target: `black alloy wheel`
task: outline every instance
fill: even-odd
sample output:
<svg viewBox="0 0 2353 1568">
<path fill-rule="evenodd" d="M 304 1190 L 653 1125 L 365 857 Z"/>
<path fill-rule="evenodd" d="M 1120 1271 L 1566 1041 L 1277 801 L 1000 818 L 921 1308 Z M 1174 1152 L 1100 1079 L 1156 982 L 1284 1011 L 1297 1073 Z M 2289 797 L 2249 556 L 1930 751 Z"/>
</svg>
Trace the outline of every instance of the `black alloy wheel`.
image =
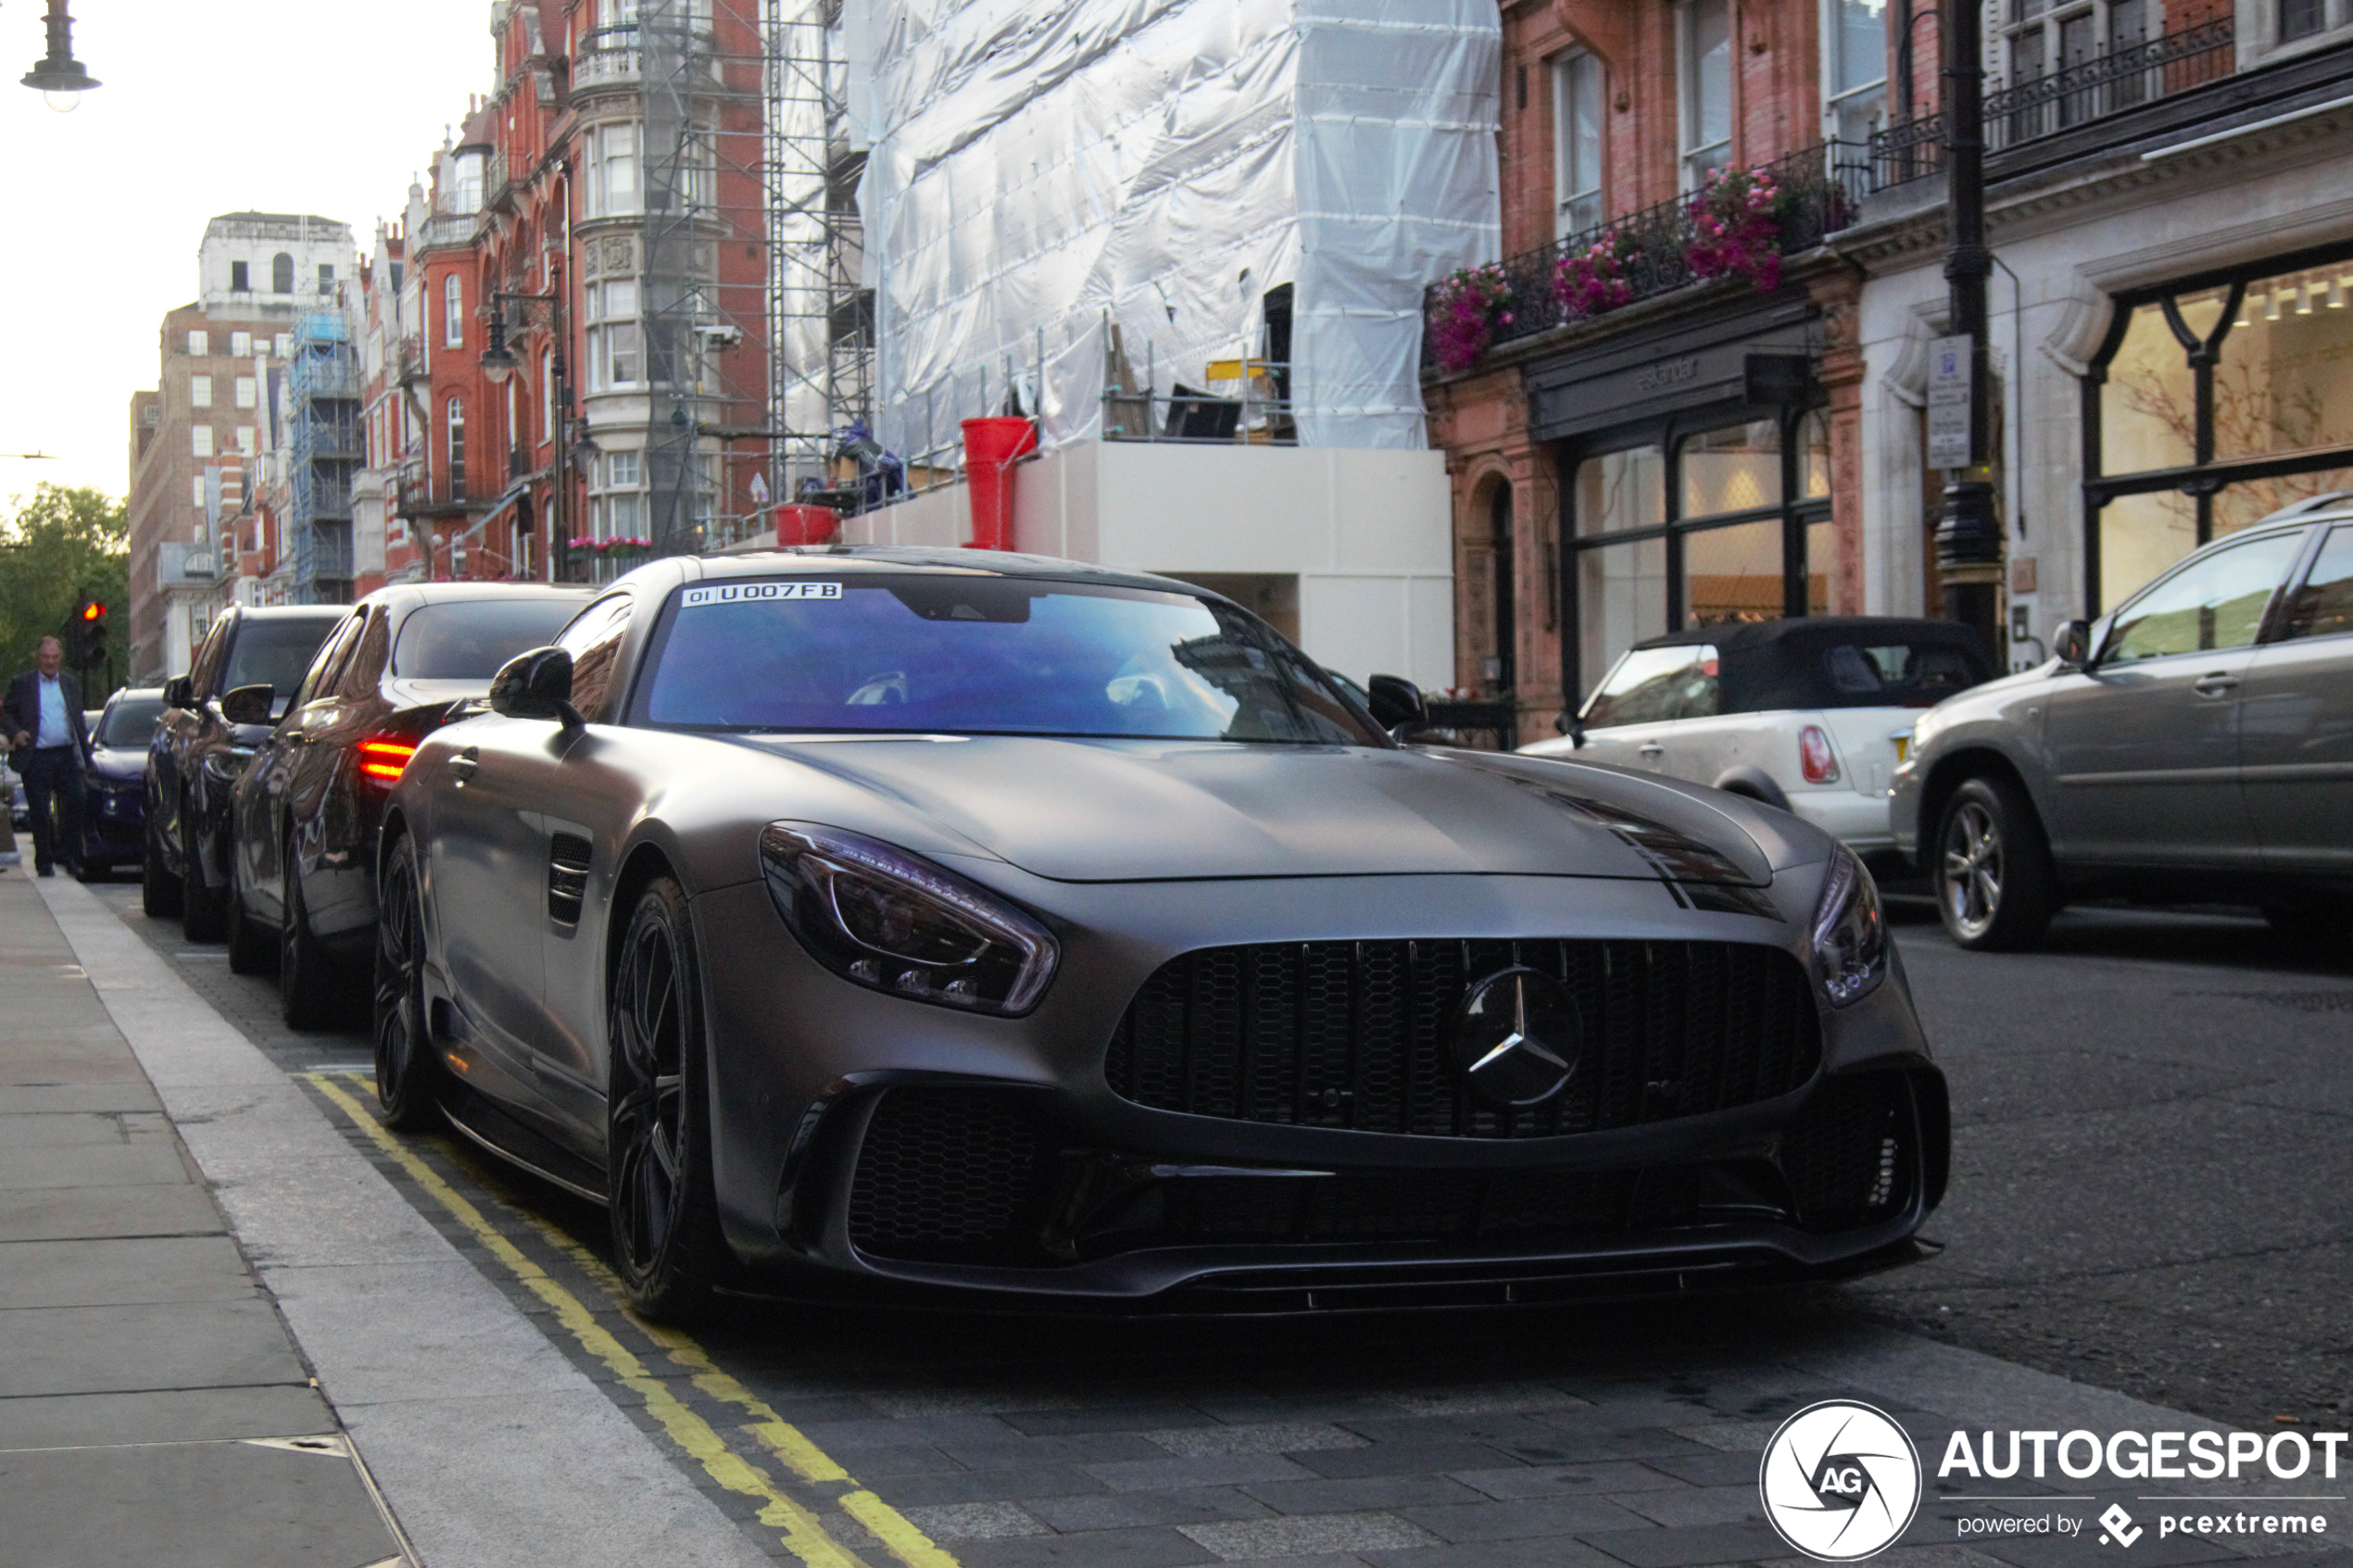
<svg viewBox="0 0 2353 1568">
<path fill-rule="evenodd" d="M 310 929 L 304 899 L 295 834 L 290 829 L 283 842 L 281 866 L 282 890 L 278 959 L 283 1020 L 290 1029 L 306 1032 L 334 1022 L 339 997 L 331 959 Z"/>
<path fill-rule="evenodd" d="M 421 879 L 412 838 L 403 834 L 394 845 L 384 862 L 374 965 L 372 1031 L 379 1121 L 396 1131 L 430 1127 L 437 1119 L 442 1075 L 428 1028 L 423 992 L 423 918 Z"/>
<path fill-rule="evenodd" d="M 225 919 L 228 964 L 233 974 L 258 975 L 268 972 L 274 956 L 274 946 L 268 934 L 251 916 L 245 896 L 243 879 L 237 867 L 232 865 Z"/>
<path fill-rule="evenodd" d="M 705 1044 L 696 959 L 683 891 L 665 877 L 647 887 L 633 909 L 613 982 L 609 1036 L 610 1053 L 607 1165 L 610 1217 L 615 1264 L 634 1307 L 652 1317 L 676 1319 L 691 1316 L 708 1305 L 711 1286 L 727 1277 L 732 1261 L 717 1221 L 708 1128 Z"/>
<path fill-rule="evenodd" d="M 145 847 L 142 861 L 142 906 L 144 913 L 152 918 L 167 918 L 181 913 L 182 884 L 165 866 L 157 826 L 157 814 L 151 811 L 143 834 Z"/>
<path fill-rule="evenodd" d="M 181 834 L 182 867 L 181 909 L 183 935 L 191 942 L 220 941 L 225 930 L 225 899 L 223 894 L 208 884 L 199 850 L 196 826 L 192 813 L 183 806 L 181 814 Z"/>
<path fill-rule="evenodd" d="M 1996 775 L 1984 775 L 1966 781 L 1946 802 L 1938 827 L 1933 875 L 1938 909 L 1947 933 L 1957 945 L 1970 950 L 2001 951 L 2029 948 L 2040 940 L 2055 910 L 2054 876 L 2047 844 L 2032 805 L 2016 783 Z"/>
</svg>

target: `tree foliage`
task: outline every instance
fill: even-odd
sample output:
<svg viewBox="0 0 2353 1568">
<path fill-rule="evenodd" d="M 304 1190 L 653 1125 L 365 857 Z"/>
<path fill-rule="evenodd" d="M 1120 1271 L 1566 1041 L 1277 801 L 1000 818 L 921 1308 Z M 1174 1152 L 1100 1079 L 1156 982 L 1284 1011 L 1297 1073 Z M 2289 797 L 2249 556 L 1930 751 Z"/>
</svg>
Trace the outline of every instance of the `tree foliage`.
<svg viewBox="0 0 2353 1568">
<path fill-rule="evenodd" d="M 44 483 L 30 498 L 17 497 L 12 517 L 0 518 L 0 681 L 30 667 L 40 637 L 59 633 L 86 593 L 109 606 L 104 658 L 94 672 L 83 700 L 94 709 L 127 671 L 127 520 L 124 503 L 91 487 L 64 487 Z"/>
</svg>

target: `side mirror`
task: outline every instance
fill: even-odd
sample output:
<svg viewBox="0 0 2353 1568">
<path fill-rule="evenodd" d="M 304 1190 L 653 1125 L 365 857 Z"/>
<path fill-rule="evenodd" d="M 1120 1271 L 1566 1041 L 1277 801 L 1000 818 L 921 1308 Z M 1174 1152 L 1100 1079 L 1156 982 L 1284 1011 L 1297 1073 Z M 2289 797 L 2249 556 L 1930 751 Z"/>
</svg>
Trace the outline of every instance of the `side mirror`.
<svg viewBox="0 0 2353 1568">
<path fill-rule="evenodd" d="M 1554 725 L 1556 733 L 1570 737 L 1573 746 L 1581 747 L 1586 738 L 1585 728 L 1579 714 L 1573 711 L 1565 711 L 1555 717 Z"/>
<path fill-rule="evenodd" d="M 585 726 L 585 721 L 572 704 L 573 660 L 569 652 L 551 646 L 530 650 L 514 658 L 498 671 L 489 687 L 488 703 L 493 713 L 511 718 L 558 721 L 568 733 Z"/>
<path fill-rule="evenodd" d="M 2085 665 L 2089 655 L 2089 622 L 2081 619 L 2066 621 L 2054 632 L 2051 645 L 2053 652 L 2064 667 L 2070 670 L 2080 670 Z"/>
<path fill-rule="evenodd" d="M 190 678 L 183 675 L 170 678 L 164 685 L 163 696 L 167 708 L 185 709 L 191 706 L 193 692 Z"/>
<path fill-rule="evenodd" d="M 1421 726 L 1427 722 L 1428 711 L 1421 691 L 1413 682 L 1394 675 L 1375 674 L 1369 677 L 1366 684 L 1370 712 L 1377 721 L 1393 734 L 1402 728 Z"/>
<path fill-rule="evenodd" d="M 256 684 L 236 688 L 224 695 L 220 703 L 221 716 L 230 723 L 239 725 L 254 725 L 271 722 L 273 688 L 270 684 Z"/>
</svg>

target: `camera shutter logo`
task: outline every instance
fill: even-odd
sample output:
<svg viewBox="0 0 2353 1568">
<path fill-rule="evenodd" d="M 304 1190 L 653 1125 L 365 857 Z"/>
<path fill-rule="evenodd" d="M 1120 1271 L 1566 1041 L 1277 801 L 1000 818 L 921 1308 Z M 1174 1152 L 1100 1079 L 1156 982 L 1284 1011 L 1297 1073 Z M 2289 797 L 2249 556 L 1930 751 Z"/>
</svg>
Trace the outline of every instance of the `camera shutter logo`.
<svg viewBox="0 0 2353 1568">
<path fill-rule="evenodd" d="M 1818 1561 L 1843 1562 L 1869 1558 L 1895 1543 L 1913 1522 L 1924 1486 L 1917 1449 L 1900 1425 L 1878 1409 L 1856 1401 L 1829 1400 L 1806 1408 L 1785 1421 L 1768 1443 L 1760 1468 L 1759 1491 L 1768 1519 L 1789 1546 Z"/>
</svg>

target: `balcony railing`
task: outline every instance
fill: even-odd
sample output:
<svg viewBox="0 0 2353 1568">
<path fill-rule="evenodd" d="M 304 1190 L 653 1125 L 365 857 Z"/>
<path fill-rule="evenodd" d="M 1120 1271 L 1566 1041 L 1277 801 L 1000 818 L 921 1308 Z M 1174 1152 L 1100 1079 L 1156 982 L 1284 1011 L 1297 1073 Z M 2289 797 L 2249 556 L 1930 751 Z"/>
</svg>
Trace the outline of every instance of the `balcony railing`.
<svg viewBox="0 0 2353 1568">
<path fill-rule="evenodd" d="M 1491 327 L 1487 346 L 1534 335 L 1582 317 L 1561 298 L 1555 282 L 1562 258 L 1586 255 L 1597 245 L 1609 245 L 1619 257 L 1619 290 L 1612 309 L 1679 291 L 1705 280 L 1692 260 L 1701 216 L 1699 197 L 1689 194 L 1609 221 L 1503 261 L 1509 299 Z M 1780 194 L 1775 204 L 1772 248 L 1783 257 L 1814 248 L 1828 235 L 1855 222 L 1859 196 L 1868 189 L 1863 171 L 1839 160 L 1836 144 L 1806 148 L 1764 167 Z M 1425 295 L 1425 321 L 1431 320 L 1439 293 L 1435 287 Z M 1425 354 L 1433 353 L 1432 332 L 1425 332 Z"/>
<path fill-rule="evenodd" d="M 2232 74 L 2236 65 L 2234 18 L 2229 15 L 2115 51 L 1985 95 L 1984 115 L 1987 150 L 1997 151 L 2138 107 Z"/>
</svg>

